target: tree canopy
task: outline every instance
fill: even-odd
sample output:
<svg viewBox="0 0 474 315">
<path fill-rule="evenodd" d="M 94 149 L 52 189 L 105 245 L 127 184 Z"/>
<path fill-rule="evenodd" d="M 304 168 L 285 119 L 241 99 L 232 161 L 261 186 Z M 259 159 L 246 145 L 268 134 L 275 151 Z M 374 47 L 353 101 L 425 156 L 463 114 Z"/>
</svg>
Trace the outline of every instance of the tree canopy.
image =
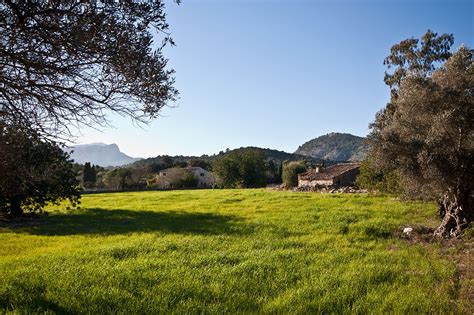
<svg viewBox="0 0 474 315">
<path fill-rule="evenodd" d="M 0 122 L 0 175 L 0 212 L 16 216 L 22 215 L 24 210 L 29 211 L 39 211 L 48 203 L 57 203 L 63 200 L 69 200 L 72 206 L 77 206 L 79 199 L 79 193 L 77 175 L 68 156 L 57 143 L 41 140 L 38 135 L 33 135 L 13 126 Z"/>
<path fill-rule="evenodd" d="M 148 118 L 156 117 L 163 106 L 177 98 L 178 93 L 174 86 L 174 70 L 167 68 L 167 59 L 163 56 L 162 49 L 166 43 L 173 43 L 168 31 L 163 1 L 54 1 L 4 1 L 0 3 L 0 107 L 0 117 L 4 122 L 14 123 L 22 129 L 32 129 L 40 135 L 50 137 L 70 137 L 74 131 L 70 127 L 86 125 L 95 126 L 107 124 L 107 111 L 131 117 L 134 121 L 146 122 Z M 162 37 L 162 43 L 153 43 L 154 38 Z"/>
<path fill-rule="evenodd" d="M 260 187 L 265 185 L 266 181 L 266 156 L 262 151 L 253 149 L 231 151 L 213 162 L 213 170 L 218 176 L 225 187 L 241 187 L 245 188 L 254 187 Z"/>
<path fill-rule="evenodd" d="M 404 40 L 397 44 L 392 46 L 390 55 L 385 58 L 384 63 L 389 69 L 394 68 L 393 73 L 385 72 L 384 82 L 391 88 L 392 93 L 392 97 L 397 95 L 397 91 L 400 86 L 401 81 L 408 75 L 427 76 L 432 74 L 438 64 L 447 60 L 451 55 L 450 49 L 455 40 L 453 34 L 443 34 L 439 35 L 429 30 L 422 36 L 421 41 L 414 38 Z"/>
<path fill-rule="evenodd" d="M 282 182 L 288 187 L 293 187 L 298 186 L 298 175 L 307 171 L 307 167 L 305 162 L 303 161 L 291 161 L 293 162 L 288 162 L 283 164 L 282 175 Z"/>
<path fill-rule="evenodd" d="M 360 173 L 357 177 L 356 184 L 358 187 L 372 191 L 376 191 L 381 193 L 385 193 L 397 195 L 400 195 L 401 191 L 399 177 L 396 171 L 384 171 L 379 169 L 375 167 L 374 163 L 371 159 L 367 159 L 361 163 L 360 169 Z"/>
<path fill-rule="evenodd" d="M 167 61 L 162 52 L 164 45 L 173 43 L 169 33 L 163 0 L 149 1 L 7 1 L 0 2 L 0 154 L 1 168 L 0 191 L 0 207 L 1 211 L 19 215 L 24 209 L 39 210 L 48 202 L 57 202 L 67 198 L 75 205 L 79 197 L 74 173 L 67 154 L 63 153 L 57 140 L 71 140 L 81 126 L 105 126 L 108 122 L 106 114 L 111 112 L 130 117 L 133 121 L 146 123 L 150 119 L 156 117 L 164 106 L 178 98 L 178 92 L 174 86 L 174 71 L 167 66 Z M 84 180 L 88 185 L 95 180 L 95 172 L 90 174 L 87 168 Z M 123 187 L 127 177 L 125 173 L 118 182 Z M 161 39 L 161 43 L 154 43 L 155 39 Z"/>
<path fill-rule="evenodd" d="M 97 179 L 96 168 L 93 164 L 92 167 L 90 162 L 86 162 L 84 165 L 82 173 L 82 182 L 83 186 L 87 188 L 92 187 L 95 185 Z"/>
<path fill-rule="evenodd" d="M 371 158 L 380 170 L 395 170 L 400 177 L 401 184 L 407 195 L 428 198 L 440 198 L 440 204 L 446 214 L 440 226 L 434 234 L 445 237 L 460 236 L 461 232 L 473 219 L 472 202 L 474 168 L 474 78 L 473 51 L 466 47 L 461 47 L 458 51 L 450 56 L 444 64 L 434 70 L 435 65 L 431 64 L 438 60 L 425 55 L 419 57 L 427 59 L 416 62 L 431 71 L 421 72 L 416 68 L 405 67 L 395 98 L 392 94 L 390 115 L 383 113 L 378 115 L 372 127 L 372 131 L 369 137 Z M 438 38 L 432 38 L 432 43 L 426 49 L 436 51 L 438 40 L 447 37 L 444 35 Z"/>
</svg>

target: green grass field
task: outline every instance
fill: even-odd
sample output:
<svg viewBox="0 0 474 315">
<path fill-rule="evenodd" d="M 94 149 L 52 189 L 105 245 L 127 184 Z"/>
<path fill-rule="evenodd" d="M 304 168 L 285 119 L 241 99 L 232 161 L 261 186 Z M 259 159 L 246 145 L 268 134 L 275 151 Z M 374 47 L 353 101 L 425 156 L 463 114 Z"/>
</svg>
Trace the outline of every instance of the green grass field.
<svg viewBox="0 0 474 315">
<path fill-rule="evenodd" d="M 234 313 L 251 312 L 302 313 L 437 312 L 462 312 L 467 302 L 460 297 L 460 283 L 453 260 L 441 250 L 440 243 L 410 242 L 393 234 L 413 222 L 435 227 L 437 220 L 434 204 L 402 203 L 391 198 L 362 195 L 328 195 L 257 190 L 195 190 L 185 191 L 122 193 L 83 196 L 82 210 L 62 212 L 61 207 L 50 209 L 49 215 L 18 226 L 4 225 L 0 231 L 0 309 L 19 312 L 90 313 L 116 312 L 125 313 Z"/>
</svg>

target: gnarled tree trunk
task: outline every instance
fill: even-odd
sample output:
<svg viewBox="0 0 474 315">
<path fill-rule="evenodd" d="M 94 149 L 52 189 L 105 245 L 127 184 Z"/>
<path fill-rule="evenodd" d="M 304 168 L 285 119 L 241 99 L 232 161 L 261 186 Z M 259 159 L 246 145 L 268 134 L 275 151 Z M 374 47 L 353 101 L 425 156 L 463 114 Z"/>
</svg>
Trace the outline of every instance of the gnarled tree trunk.
<svg viewBox="0 0 474 315">
<path fill-rule="evenodd" d="M 439 203 L 439 210 L 440 214 L 444 214 L 444 217 L 439 227 L 434 231 L 434 236 L 446 238 L 458 238 L 462 235 L 462 230 L 468 226 L 473 219 L 473 205 L 471 192 L 465 192 L 456 194 L 450 193 L 446 193 L 443 198 Z"/>
</svg>

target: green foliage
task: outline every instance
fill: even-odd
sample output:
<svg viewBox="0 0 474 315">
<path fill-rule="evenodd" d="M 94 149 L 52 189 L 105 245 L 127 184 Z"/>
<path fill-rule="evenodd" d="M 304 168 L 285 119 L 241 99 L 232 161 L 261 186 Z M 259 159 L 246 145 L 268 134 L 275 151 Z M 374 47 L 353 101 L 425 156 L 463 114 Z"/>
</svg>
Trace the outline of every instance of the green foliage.
<svg viewBox="0 0 474 315">
<path fill-rule="evenodd" d="M 397 195 L 401 193 L 401 189 L 399 177 L 395 171 L 388 171 L 384 172 L 377 169 L 372 161 L 369 159 L 362 162 L 360 169 L 360 173 L 357 178 L 356 183 L 358 187 L 372 191 L 377 191 L 382 193 L 386 193 L 393 194 Z"/>
<path fill-rule="evenodd" d="M 130 188 L 133 184 L 133 177 L 132 179 L 133 170 L 129 168 L 118 168 L 112 170 L 108 172 L 104 175 L 104 181 L 106 188 L 114 190 L 122 190 Z"/>
<path fill-rule="evenodd" d="M 422 36 L 421 41 L 414 38 L 406 39 L 391 47 L 391 54 L 385 58 L 384 63 L 389 69 L 394 68 L 391 73 L 385 72 L 384 82 L 392 89 L 392 96 L 397 98 L 399 86 L 405 77 L 410 74 L 414 74 L 422 76 L 428 76 L 437 69 L 437 66 L 448 59 L 452 55 L 450 51 L 451 46 L 454 42 L 454 38 L 453 34 L 443 34 L 439 35 L 429 30 Z"/>
<path fill-rule="evenodd" d="M 278 166 L 275 161 L 269 159 L 266 163 L 267 175 L 266 175 L 268 183 L 273 183 L 278 184 L 282 182 L 281 172 L 280 168 L 282 164 L 282 162 L 278 162 Z"/>
<path fill-rule="evenodd" d="M 208 161 L 200 159 L 192 159 L 187 162 L 187 166 L 194 167 L 200 167 L 203 169 L 210 171 L 212 167 L 211 168 L 211 164 Z"/>
<path fill-rule="evenodd" d="M 3 226 L 0 235 L 0 312 L 100 314 L 118 311 L 125 313 L 162 314 L 204 313 L 208 314 L 275 313 L 324 314 L 375 313 L 463 313 L 461 303 L 468 305 L 471 301 L 461 296 L 455 262 L 451 257 L 440 254 L 440 243 L 413 244 L 392 235 L 406 225 L 434 220 L 435 205 L 423 203 L 402 203 L 391 198 L 363 195 L 338 195 L 247 190 L 201 190 L 123 193 L 84 195 L 81 211 L 64 212 L 62 207 L 49 208 L 50 216 L 38 218 L 36 225 Z"/>
<path fill-rule="evenodd" d="M 97 179 L 96 170 L 96 168 L 93 164 L 92 167 L 89 161 L 84 164 L 82 180 L 84 187 L 89 188 L 94 187 Z"/>
<path fill-rule="evenodd" d="M 306 172 L 307 168 L 307 167 L 304 161 L 299 161 L 295 162 L 291 162 L 285 163 L 283 164 L 282 177 L 282 181 L 285 186 L 290 187 L 294 187 L 298 185 L 298 174 L 300 174 Z"/>
<path fill-rule="evenodd" d="M 263 187 L 266 183 L 266 157 L 261 151 L 252 149 L 247 149 L 243 150 L 237 150 L 231 151 L 213 162 L 213 170 L 219 177 L 224 187 L 232 187 L 230 188 L 241 187 L 245 188 L 254 187 Z"/>
<path fill-rule="evenodd" d="M 140 167 L 145 168 L 147 173 L 151 174 L 158 173 L 158 172 L 167 168 L 168 168 L 168 166 L 162 163 L 156 163 L 152 162 L 154 163 L 141 164 L 137 164 L 133 166 L 136 167 Z"/>
<path fill-rule="evenodd" d="M 38 134 L 23 132 L 19 127 L 0 123 L 0 212 L 7 213 L 14 216 L 21 216 L 24 211 L 33 212 L 41 211 L 47 203 L 58 203 L 63 200 L 69 200 L 73 207 L 77 205 L 80 197 L 75 173 L 69 157 L 56 142 L 41 140 Z"/>
<path fill-rule="evenodd" d="M 183 179 L 180 180 L 180 186 L 182 186 L 184 188 L 193 188 L 197 187 L 198 183 L 198 180 L 194 174 L 195 173 L 190 172 L 186 172 Z"/>
<path fill-rule="evenodd" d="M 161 160 L 161 162 L 164 166 L 165 168 L 169 168 L 174 166 L 175 164 L 175 162 L 174 162 L 172 157 L 168 156 L 163 156 Z"/>
<path fill-rule="evenodd" d="M 296 161 L 305 159 L 315 163 L 322 163 L 321 159 L 314 158 L 310 156 L 305 156 L 297 154 L 293 154 L 282 151 L 275 150 L 267 148 L 249 147 L 242 147 L 234 150 L 226 149 L 225 151 L 221 151 L 216 155 L 203 155 L 199 157 L 195 156 L 159 156 L 140 160 L 133 163 L 133 167 L 149 167 L 156 170 L 154 172 L 167 168 L 179 165 L 186 163 L 190 166 L 198 166 L 210 171 L 214 161 L 223 157 L 227 154 L 236 151 L 245 151 L 252 150 L 261 152 L 265 156 L 267 160 L 271 160 L 277 163 L 285 161 Z"/>
<path fill-rule="evenodd" d="M 145 189 L 147 186 L 146 176 L 148 175 L 147 169 L 144 167 L 140 168 L 126 167 L 121 167 L 100 174 L 102 178 L 102 183 L 103 187 L 96 187 L 99 188 L 104 188 L 110 190 L 136 190 Z"/>
</svg>

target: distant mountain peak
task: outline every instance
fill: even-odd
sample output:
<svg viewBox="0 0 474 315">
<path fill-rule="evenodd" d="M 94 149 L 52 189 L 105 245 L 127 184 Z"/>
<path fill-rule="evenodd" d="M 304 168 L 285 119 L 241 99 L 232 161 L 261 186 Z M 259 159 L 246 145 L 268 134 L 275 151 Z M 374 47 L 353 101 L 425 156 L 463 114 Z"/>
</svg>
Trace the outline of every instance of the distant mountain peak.
<svg viewBox="0 0 474 315">
<path fill-rule="evenodd" d="M 75 163 L 83 164 L 87 162 L 105 167 L 110 166 L 120 166 L 133 163 L 141 159 L 131 157 L 120 151 L 118 145 L 114 143 L 110 144 L 100 143 L 92 143 L 90 144 L 83 144 L 70 147 L 68 151 L 71 152 L 72 150 L 71 157 Z"/>
<path fill-rule="evenodd" d="M 368 148 L 364 138 L 347 133 L 332 132 L 308 141 L 299 147 L 294 153 L 315 158 L 334 161 L 363 161 L 367 156 Z"/>
</svg>

